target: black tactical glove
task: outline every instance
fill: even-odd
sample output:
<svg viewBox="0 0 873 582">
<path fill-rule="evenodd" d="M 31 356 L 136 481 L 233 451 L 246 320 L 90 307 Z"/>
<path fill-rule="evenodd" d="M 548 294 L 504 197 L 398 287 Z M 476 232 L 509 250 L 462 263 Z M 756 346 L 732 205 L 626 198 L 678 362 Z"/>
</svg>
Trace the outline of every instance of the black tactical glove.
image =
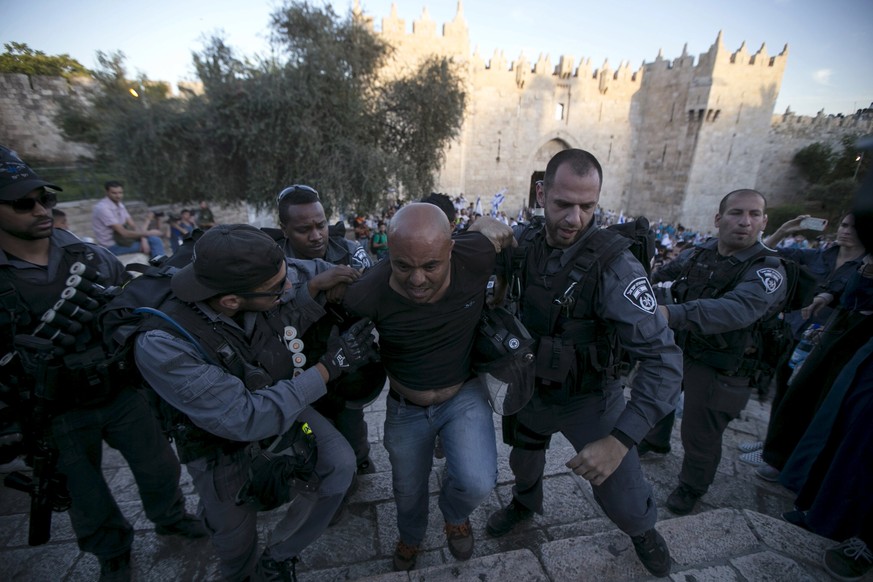
<svg viewBox="0 0 873 582">
<path fill-rule="evenodd" d="M 354 324 L 340 336 L 337 326 L 333 328 L 327 342 L 326 353 L 318 360 L 327 369 L 329 376 L 329 381 L 335 380 L 339 375 L 352 371 L 369 362 L 378 359 L 378 354 L 375 348 L 372 332 L 376 326 L 368 319 L 362 319 Z"/>
</svg>

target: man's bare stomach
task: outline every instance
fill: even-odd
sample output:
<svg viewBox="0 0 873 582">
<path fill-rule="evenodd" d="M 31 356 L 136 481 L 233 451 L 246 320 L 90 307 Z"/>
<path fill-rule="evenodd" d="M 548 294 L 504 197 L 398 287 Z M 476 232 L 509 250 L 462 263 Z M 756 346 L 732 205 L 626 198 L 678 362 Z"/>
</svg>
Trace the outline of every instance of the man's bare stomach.
<svg viewBox="0 0 873 582">
<path fill-rule="evenodd" d="M 440 404 L 447 401 L 456 395 L 461 389 L 463 382 L 444 388 L 429 390 L 414 390 L 406 387 L 393 378 L 389 376 L 390 388 L 401 395 L 407 400 L 412 403 L 421 406 L 428 406 Z"/>
</svg>

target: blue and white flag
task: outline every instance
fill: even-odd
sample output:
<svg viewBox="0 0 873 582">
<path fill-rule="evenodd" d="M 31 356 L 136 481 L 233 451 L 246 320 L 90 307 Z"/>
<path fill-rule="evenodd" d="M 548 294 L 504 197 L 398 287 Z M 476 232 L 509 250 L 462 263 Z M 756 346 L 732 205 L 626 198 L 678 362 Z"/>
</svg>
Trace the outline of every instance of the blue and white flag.
<svg viewBox="0 0 873 582">
<path fill-rule="evenodd" d="M 498 209 L 501 204 L 505 201 L 505 195 L 508 189 L 504 188 L 499 191 L 492 197 L 491 204 L 491 209 L 490 213 L 492 217 L 496 217 L 498 213 Z"/>
</svg>

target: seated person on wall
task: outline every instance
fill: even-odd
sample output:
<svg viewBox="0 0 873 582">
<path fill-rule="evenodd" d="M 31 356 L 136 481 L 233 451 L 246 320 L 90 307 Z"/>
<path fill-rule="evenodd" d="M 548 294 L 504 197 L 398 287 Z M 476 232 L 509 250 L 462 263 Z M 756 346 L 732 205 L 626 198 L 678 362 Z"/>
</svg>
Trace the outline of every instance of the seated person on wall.
<svg viewBox="0 0 873 582">
<path fill-rule="evenodd" d="M 199 204 L 199 208 L 197 212 L 196 226 L 202 230 L 207 230 L 216 225 L 214 214 L 205 200 L 201 200 Z"/>
<path fill-rule="evenodd" d="M 191 211 L 187 209 L 182 209 L 178 217 L 173 216 L 170 220 L 170 238 L 171 248 L 174 253 L 181 245 L 184 238 L 193 231 L 196 226 L 191 215 Z"/>
<path fill-rule="evenodd" d="M 109 181 L 104 184 L 106 196 L 95 205 L 92 216 L 92 226 L 97 243 L 105 247 L 115 255 L 120 255 L 136 253 L 143 253 L 153 258 L 164 254 L 164 247 L 161 238 L 162 232 L 158 230 L 148 230 L 137 227 L 122 201 L 124 194 L 123 183 L 116 181 Z"/>
</svg>

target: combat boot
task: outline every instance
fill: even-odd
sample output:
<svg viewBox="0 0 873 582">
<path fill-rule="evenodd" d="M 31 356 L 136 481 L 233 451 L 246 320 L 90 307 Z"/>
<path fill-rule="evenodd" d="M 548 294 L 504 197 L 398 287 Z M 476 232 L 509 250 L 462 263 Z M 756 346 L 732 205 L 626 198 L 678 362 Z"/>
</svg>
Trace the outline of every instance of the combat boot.
<svg viewBox="0 0 873 582">
<path fill-rule="evenodd" d="M 272 559 L 266 549 L 258 561 L 253 580 L 259 582 L 297 582 L 296 569 L 296 564 L 299 560 L 295 557 L 280 561 Z"/>
<path fill-rule="evenodd" d="M 669 550 L 663 537 L 653 528 L 638 536 L 632 537 L 633 544 L 638 557 L 646 569 L 653 575 L 657 577 L 665 577 L 670 574 L 671 566 L 671 558 Z"/>
<path fill-rule="evenodd" d="M 507 507 L 499 510 L 491 515 L 488 520 L 486 527 L 486 532 L 492 537 L 500 537 L 509 533 L 517 524 L 530 518 L 534 512 L 523 505 L 514 498 Z"/>
</svg>

